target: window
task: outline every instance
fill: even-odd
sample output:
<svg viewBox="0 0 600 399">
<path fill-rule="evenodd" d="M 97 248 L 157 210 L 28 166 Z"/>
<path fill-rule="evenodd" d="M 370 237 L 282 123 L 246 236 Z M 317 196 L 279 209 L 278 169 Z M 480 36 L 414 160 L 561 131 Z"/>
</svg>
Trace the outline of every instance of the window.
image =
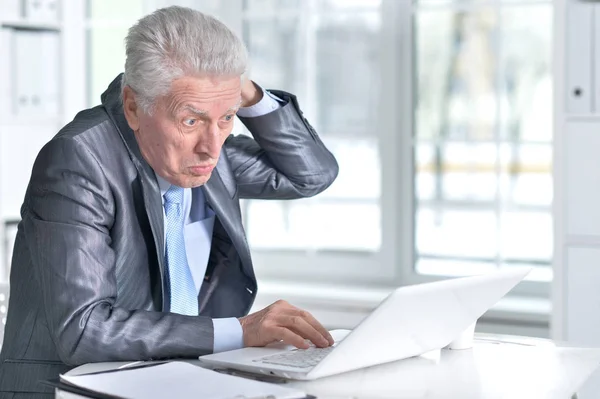
<svg viewBox="0 0 600 399">
<path fill-rule="evenodd" d="M 536 267 L 531 279 L 548 282 L 551 278 L 552 242 L 552 85 L 551 68 L 552 6 L 550 2 L 527 4 L 521 2 L 491 3 L 462 2 L 440 3 L 425 0 L 414 6 L 415 101 L 414 106 L 415 128 L 413 145 L 415 161 L 415 267 L 418 274 L 455 275 L 475 273 L 498 267 L 524 265 Z"/>
<path fill-rule="evenodd" d="M 244 201 L 242 205 L 247 234 L 259 275 L 266 278 L 389 286 L 482 272 L 492 268 L 531 264 L 536 269 L 522 289 L 526 294 L 547 295 L 552 253 L 552 92 L 551 61 L 552 5 L 550 1 L 423 0 L 416 2 L 393 0 L 258 0 L 198 1 L 140 0 L 127 2 L 88 0 L 88 27 L 89 102 L 96 105 L 107 84 L 124 68 L 124 40 L 128 27 L 142 15 L 169 4 L 187 5 L 216 15 L 240 34 L 250 52 L 250 77 L 265 88 L 283 89 L 298 95 L 302 110 L 339 161 L 340 175 L 327 191 L 313 198 L 294 201 Z M 244 130 L 238 121 L 236 132 Z"/>
<path fill-rule="evenodd" d="M 551 279 L 552 237 L 552 98 L 551 61 L 552 2 L 459 2 L 427 0 L 413 4 L 395 1 L 245 1 L 243 34 L 262 82 L 295 90 L 308 108 L 306 113 L 340 162 L 340 177 L 329 190 L 313 199 L 292 202 L 270 203 L 248 201 L 246 208 L 249 241 L 260 259 L 266 253 L 280 253 L 280 257 L 265 258 L 266 269 L 278 277 L 299 276 L 292 268 L 303 267 L 290 259 L 292 250 L 307 263 L 318 263 L 318 270 L 305 266 L 314 277 L 323 278 L 324 268 L 337 270 L 329 275 L 333 280 L 352 268 L 346 254 L 352 253 L 364 262 L 362 279 L 377 272 L 393 284 L 427 281 L 433 278 L 480 273 L 497 267 L 534 266 L 526 292 L 547 295 L 547 282 Z"/>
<path fill-rule="evenodd" d="M 88 46 L 87 57 L 88 89 L 87 87 L 89 105 L 95 105 L 100 103 L 100 96 L 106 89 L 109 83 L 119 74 L 123 72 L 125 61 L 125 45 L 124 40 L 130 27 L 141 17 L 159 8 L 172 5 L 178 5 L 196 8 L 209 13 L 218 14 L 221 6 L 220 0 L 129 0 L 125 1 L 117 0 L 87 0 L 87 7 L 86 30 Z"/>
<path fill-rule="evenodd" d="M 302 108 L 325 142 L 336 157 L 340 166 L 339 177 L 329 189 L 317 197 L 290 202 L 247 201 L 246 208 L 249 243 L 256 252 L 278 250 L 313 251 L 378 252 L 381 247 L 381 209 L 380 204 L 381 180 L 379 147 L 379 136 L 374 123 L 378 118 L 378 107 L 380 88 L 380 55 L 378 43 L 381 35 L 381 17 L 378 1 L 244 1 L 243 31 L 253 65 L 251 76 L 258 82 L 269 87 L 286 89 L 298 95 Z"/>
<path fill-rule="evenodd" d="M 393 97 L 383 90 L 385 55 L 385 30 L 391 21 L 384 21 L 381 0 L 287 0 L 245 0 L 242 9 L 242 36 L 250 53 L 252 65 L 250 76 L 266 88 L 285 89 L 297 95 L 304 113 L 338 161 L 340 168 L 339 177 L 327 191 L 312 198 L 293 201 L 245 201 L 243 206 L 248 239 L 259 275 L 268 278 L 297 279 L 341 282 L 376 281 L 382 282 L 394 275 L 393 261 L 389 261 L 393 244 L 392 235 L 384 232 L 394 230 L 395 220 L 384 221 L 384 202 L 391 203 L 395 185 L 382 183 L 393 174 L 383 170 L 387 139 L 394 130 L 389 127 L 393 120 L 385 120 L 383 104 Z"/>
<path fill-rule="evenodd" d="M 86 27 L 88 46 L 88 101 L 90 106 L 100 104 L 100 97 L 114 78 L 123 71 L 125 60 L 125 48 L 124 39 L 127 33 L 127 29 L 140 17 L 144 14 L 145 10 L 143 0 L 125 2 L 113 0 L 106 1 L 98 0 L 88 0 Z"/>
</svg>

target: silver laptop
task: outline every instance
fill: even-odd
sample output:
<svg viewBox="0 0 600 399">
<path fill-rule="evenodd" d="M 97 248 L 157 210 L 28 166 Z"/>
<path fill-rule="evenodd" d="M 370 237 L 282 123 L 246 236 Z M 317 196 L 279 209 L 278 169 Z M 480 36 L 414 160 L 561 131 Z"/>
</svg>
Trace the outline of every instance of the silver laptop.
<svg viewBox="0 0 600 399">
<path fill-rule="evenodd" d="M 515 270 L 497 271 L 484 275 L 458 278 L 397 288 L 370 314 L 350 332 L 333 331 L 334 345 L 327 348 L 311 347 L 305 350 L 297 349 L 290 345 L 274 344 L 261 348 L 246 348 L 199 357 L 204 365 L 214 368 L 228 368 L 254 373 L 279 376 L 290 379 L 310 380 L 420 355 L 435 349 L 441 349 L 458 337 L 482 315 L 526 276 L 531 268 Z"/>
</svg>

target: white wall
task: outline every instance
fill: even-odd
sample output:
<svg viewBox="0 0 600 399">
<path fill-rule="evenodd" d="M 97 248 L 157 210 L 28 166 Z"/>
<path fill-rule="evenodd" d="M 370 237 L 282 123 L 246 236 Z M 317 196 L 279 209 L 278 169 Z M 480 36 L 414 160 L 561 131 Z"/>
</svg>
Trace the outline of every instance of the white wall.
<svg viewBox="0 0 600 399">
<path fill-rule="evenodd" d="M 555 196 L 555 253 L 553 297 L 552 338 L 580 346 L 600 346 L 600 40 L 600 5 L 579 0 L 556 0 L 555 17 L 556 34 L 555 39 Z M 596 372 L 578 396 L 584 399 L 600 397 L 600 372 Z"/>
</svg>

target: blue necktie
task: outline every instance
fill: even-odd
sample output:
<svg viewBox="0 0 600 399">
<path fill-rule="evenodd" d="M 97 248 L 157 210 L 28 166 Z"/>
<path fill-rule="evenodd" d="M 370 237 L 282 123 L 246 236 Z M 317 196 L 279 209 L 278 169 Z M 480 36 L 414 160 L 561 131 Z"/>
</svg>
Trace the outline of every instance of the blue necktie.
<svg viewBox="0 0 600 399">
<path fill-rule="evenodd" d="M 164 195 L 164 205 L 166 217 L 166 247 L 165 256 L 170 285 L 170 312 L 186 315 L 198 315 L 198 303 L 197 294 L 192 275 L 188 265 L 185 246 L 184 233 L 184 221 L 183 202 L 184 190 L 183 188 L 172 185 Z"/>
</svg>

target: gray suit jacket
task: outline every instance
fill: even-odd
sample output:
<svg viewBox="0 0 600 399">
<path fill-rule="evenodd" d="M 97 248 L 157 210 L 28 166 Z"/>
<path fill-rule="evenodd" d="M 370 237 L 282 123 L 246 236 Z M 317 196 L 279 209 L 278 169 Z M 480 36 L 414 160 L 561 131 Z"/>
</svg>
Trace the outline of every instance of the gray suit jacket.
<svg viewBox="0 0 600 399">
<path fill-rule="evenodd" d="M 241 218 L 239 198 L 288 199 L 312 196 L 324 190 L 334 181 L 338 171 L 337 162 L 303 116 L 294 95 L 277 91 L 273 93 L 287 101 L 285 106 L 264 116 L 242 120 L 254 137 L 232 136 L 225 142 L 218 164 L 211 178 L 202 188 L 208 202 L 217 215 L 207 273 L 198 298 L 200 316 L 185 316 L 163 312 L 170 307 L 165 290 L 163 217 L 160 191 L 153 171 L 141 155 L 135 138 L 124 117 L 120 100 L 120 77 L 116 77 L 102 97 L 102 105 L 80 113 L 43 148 L 37 157 L 21 211 L 22 220 L 19 226 L 12 263 L 10 300 L 3 348 L 0 357 L 0 392 L 52 392 L 36 382 L 54 377 L 74 366 L 89 362 L 194 357 L 211 352 L 213 345 L 212 317 L 240 317 L 248 313 L 256 294 L 256 280 Z"/>
</svg>

